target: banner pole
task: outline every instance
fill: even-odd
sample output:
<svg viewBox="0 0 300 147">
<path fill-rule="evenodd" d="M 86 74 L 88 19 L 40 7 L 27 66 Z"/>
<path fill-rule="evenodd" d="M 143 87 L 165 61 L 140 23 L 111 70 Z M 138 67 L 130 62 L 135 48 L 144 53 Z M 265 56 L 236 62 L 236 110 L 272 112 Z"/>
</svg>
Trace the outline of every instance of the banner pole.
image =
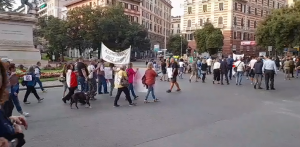
<svg viewBox="0 0 300 147">
<path fill-rule="evenodd" d="M 98 47 L 98 59 L 102 58 L 101 57 L 101 51 L 103 42 L 101 42 L 101 45 L 99 49 Z"/>
</svg>

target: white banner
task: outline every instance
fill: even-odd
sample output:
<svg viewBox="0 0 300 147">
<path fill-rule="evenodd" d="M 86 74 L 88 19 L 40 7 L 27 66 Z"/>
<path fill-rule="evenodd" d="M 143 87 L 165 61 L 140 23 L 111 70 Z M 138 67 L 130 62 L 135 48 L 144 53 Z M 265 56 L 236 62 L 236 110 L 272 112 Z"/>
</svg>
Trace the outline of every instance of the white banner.
<svg viewBox="0 0 300 147">
<path fill-rule="evenodd" d="M 235 60 L 240 59 L 244 57 L 244 54 L 239 55 L 235 54 L 233 54 L 233 60 Z"/>
<path fill-rule="evenodd" d="M 130 63 L 131 47 L 130 47 L 127 49 L 121 52 L 114 52 L 106 47 L 102 42 L 101 49 L 101 58 L 107 62 L 117 64 L 126 64 Z"/>
</svg>

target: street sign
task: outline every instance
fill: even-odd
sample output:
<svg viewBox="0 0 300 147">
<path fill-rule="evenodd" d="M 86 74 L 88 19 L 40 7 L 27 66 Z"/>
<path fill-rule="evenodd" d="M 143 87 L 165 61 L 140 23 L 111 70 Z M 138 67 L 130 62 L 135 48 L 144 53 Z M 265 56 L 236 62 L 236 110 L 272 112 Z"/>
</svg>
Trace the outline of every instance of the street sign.
<svg viewBox="0 0 300 147">
<path fill-rule="evenodd" d="M 272 50 L 272 46 L 268 46 L 268 51 L 271 52 Z"/>
<path fill-rule="evenodd" d="M 287 52 L 288 50 L 288 48 L 284 48 L 284 52 Z"/>
</svg>

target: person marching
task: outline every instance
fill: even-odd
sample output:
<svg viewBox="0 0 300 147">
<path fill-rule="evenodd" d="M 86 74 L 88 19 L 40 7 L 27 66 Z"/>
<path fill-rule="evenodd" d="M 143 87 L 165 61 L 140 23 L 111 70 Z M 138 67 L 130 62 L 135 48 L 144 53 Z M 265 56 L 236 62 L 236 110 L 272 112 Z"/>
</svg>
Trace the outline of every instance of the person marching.
<svg viewBox="0 0 300 147">
<path fill-rule="evenodd" d="M 40 88 L 43 92 L 47 92 L 46 91 L 43 87 L 41 80 L 40 82 L 41 72 L 41 68 L 40 70 L 41 63 L 39 62 L 38 61 L 35 67 L 35 72 L 36 82 L 39 84 Z"/>
<path fill-rule="evenodd" d="M 265 60 L 263 63 L 263 67 L 262 68 L 263 72 L 265 75 L 265 80 L 266 90 L 269 90 L 269 87 L 271 90 L 275 90 L 274 85 L 274 77 L 276 73 L 277 75 L 277 71 L 275 62 L 270 59 L 268 55 L 266 55 Z M 269 84 L 270 81 L 270 86 Z"/>
<path fill-rule="evenodd" d="M 66 103 L 66 101 L 71 99 L 71 97 L 75 92 L 76 88 L 77 90 L 78 83 L 77 79 L 76 74 L 74 71 L 74 67 L 73 64 L 68 64 L 67 67 L 66 78 L 66 82 L 68 86 L 69 90 L 68 94 L 61 100 L 65 103 Z"/>
<path fill-rule="evenodd" d="M 262 72 L 263 68 L 262 70 L 263 64 L 262 60 L 260 57 L 256 60 L 258 61 L 254 64 L 253 69 L 255 74 L 255 78 L 254 89 L 256 89 L 258 85 L 258 90 L 259 89 L 263 89 L 261 86 L 263 75 L 263 70 Z"/>
<path fill-rule="evenodd" d="M 218 85 L 219 83 L 220 85 L 220 69 L 221 63 L 220 65 L 219 59 L 216 59 L 216 60 L 213 65 L 213 83 L 214 85 L 216 80 Z"/>
<path fill-rule="evenodd" d="M 92 100 L 96 100 L 95 96 L 96 96 L 97 89 L 97 85 L 96 78 L 94 72 L 96 72 L 95 67 L 95 62 L 96 61 L 92 60 L 91 59 L 90 64 L 87 68 L 88 70 L 88 80 L 87 78 L 88 86 L 88 91 L 87 93 L 90 99 Z"/>
<path fill-rule="evenodd" d="M 224 85 L 223 80 L 223 79 L 225 75 L 225 79 L 228 86 L 229 85 L 228 74 L 228 67 L 226 59 L 223 59 L 221 62 L 220 69 L 221 85 Z"/>
<path fill-rule="evenodd" d="M 153 66 L 152 62 L 149 62 L 147 66 L 147 70 L 145 72 L 145 83 L 148 89 L 145 100 L 144 99 L 144 103 L 148 103 L 148 97 L 150 93 L 152 94 L 153 102 L 157 102 L 158 100 L 155 95 L 154 93 L 154 89 L 155 79 L 157 75 L 157 73 L 153 70 Z"/>
<path fill-rule="evenodd" d="M 28 72 L 27 75 L 31 75 L 32 78 L 31 81 L 27 81 L 26 84 L 27 89 L 24 97 L 23 101 L 25 104 L 29 104 L 31 103 L 27 101 L 28 97 L 30 93 L 33 93 L 37 99 L 39 103 L 43 101 L 42 100 L 45 98 L 40 98 L 35 88 L 36 83 L 35 70 L 33 66 L 31 66 L 28 68 Z"/>
<path fill-rule="evenodd" d="M 172 72 L 171 85 L 170 89 L 165 92 L 170 93 L 171 93 L 172 90 L 174 86 L 174 84 L 177 88 L 176 92 L 177 91 L 181 91 L 181 90 L 177 81 L 178 71 L 178 63 L 174 61 L 174 58 L 171 58 L 170 63 L 170 67 L 172 68 Z"/>
</svg>

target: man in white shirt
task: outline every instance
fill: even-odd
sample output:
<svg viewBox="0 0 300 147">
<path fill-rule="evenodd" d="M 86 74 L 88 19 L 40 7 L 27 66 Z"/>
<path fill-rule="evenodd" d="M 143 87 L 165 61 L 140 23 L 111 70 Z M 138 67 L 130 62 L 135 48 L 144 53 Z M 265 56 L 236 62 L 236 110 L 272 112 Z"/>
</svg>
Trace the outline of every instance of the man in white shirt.
<svg viewBox="0 0 300 147">
<path fill-rule="evenodd" d="M 254 65 L 257 61 L 255 57 L 253 56 L 249 64 L 250 69 L 249 73 L 250 81 L 251 79 L 251 84 L 255 83 L 254 82 L 254 77 L 255 75 L 253 67 L 254 69 Z"/>
<path fill-rule="evenodd" d="M 266 55 L 265 58 L 265 60 L 263 64 L 262 71 L 265 76 L 265 80 L 266 90 L 270 90 L 268 89 L 271 88 L 271 90 L 275 90 L 274 85 L 274 75 L 277 74 L 277 69 L 276 65 L 274 61 L 270 60 L 269 56 Z M 270 84 L 269 86 L 269 82 L 270 80 Z"/>
<path fill-rule="evenodd" d="M 216 59 L 215 63 L 214 61 L 213 70 L 213 83 L 214 85 L 216 80 L 218 85 L 219 83 L 220 85 L 220 69 L 221 63 L 220 65 L 219 59 Z"/>
<path fill-rule="evenodd" d="M 207 62 L 208 67 L 207 74 L 211 74 L 212 72 L 211 71 L 212 61 L 211 57 L 209 57 L 206 62 Z"/>
<path fill-rule="evenodd" d="M 234 63 L 236 70 L 237 74 L 236 72 L 236 85 L 241 85 L 242 77 L 244 73 L 245 67 L 244 61 L 243 63 L 239 57 L 238 60 L 238 61 Z"/>
<path fill-rule="evenodd" d="M 41 90 L 44 92 L 45 92 L 47 91 L 43 88 L 42 83 L 40 80 L 41 74 L 41 68 L 40 70 L 41 63 L 39 62 L 37 62 L 37 65 L 35 67 L 35 71 L 36 81 L 39 85 Z"/>
</svg>

